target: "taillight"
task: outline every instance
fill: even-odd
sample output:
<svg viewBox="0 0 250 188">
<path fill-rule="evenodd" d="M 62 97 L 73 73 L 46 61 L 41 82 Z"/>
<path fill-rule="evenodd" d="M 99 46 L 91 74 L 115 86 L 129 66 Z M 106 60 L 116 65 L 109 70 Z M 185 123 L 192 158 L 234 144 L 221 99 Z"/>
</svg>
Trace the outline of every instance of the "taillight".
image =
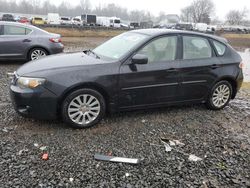
<svg viewBox="0 0 250 188">
<path fill-rule="evenodd" d="M 49 40 L 54 43 L 61 43 L 62 42 L 61 38 L 50 38 Z"/>
<path fill-rule="evenodd" d="M 239 65 L 239 68 L 242 69 L 244 68 L 244 63 L 242 61 Z"/>
</svg>

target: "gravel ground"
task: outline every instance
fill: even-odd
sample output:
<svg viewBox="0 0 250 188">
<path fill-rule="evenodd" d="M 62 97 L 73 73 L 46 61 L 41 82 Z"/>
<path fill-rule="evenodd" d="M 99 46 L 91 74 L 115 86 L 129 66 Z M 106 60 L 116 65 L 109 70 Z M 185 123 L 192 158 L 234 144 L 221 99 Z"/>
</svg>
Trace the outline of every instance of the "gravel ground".
<svg viewBox="0 0 250 188">
<path fill-rule="evenodd" d="M 8 80 L 4 73 L 15 70 L 22 64 L 10 62 L 0 64 L 0 187 L 205 187 L 250 187 L 250 90 L 245 88 L 241 90 L 236 99 L 230 102 L 229 106 L 218 112 L 208 110 L 202 105 L 165 108 L 116 114 L 106 118 L 98 125 L 90 129 L 82 130 L 76 130 L 71 128 L 59 121 L 40 121 L 22 118 L 16 114 L 11 105 L 8 93 Z M 137 158 L 141 159 L 141 163 L 137 165 L 115 163 L 96 161 L 93 157 L 94 153 L 109 154 L 116 156 Z M 168 153 L 160 141 L 161 137 L 173 140 L 178 140 L 186 145 L 172 146 L 173 150 Z M 46 161 L 41 159 L 43 152 L 41 146 L 45 146 L 50 158 Z M 187 160 L 191 153 L 203 159 L 196 162 Z M 72 49 L 69 43 L 66 49 Z M 101 42 L 107 39 L 97 39 Z"/>
</svg>

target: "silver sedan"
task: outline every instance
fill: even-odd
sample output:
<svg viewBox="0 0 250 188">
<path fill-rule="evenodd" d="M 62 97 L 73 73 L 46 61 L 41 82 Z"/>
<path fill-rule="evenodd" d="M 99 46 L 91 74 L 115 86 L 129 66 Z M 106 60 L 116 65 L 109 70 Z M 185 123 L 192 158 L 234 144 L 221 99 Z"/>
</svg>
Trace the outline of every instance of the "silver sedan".
<svg viewBox="0 0 250 188">
<path fill-rule="evenodd" d="M 0 22 L 0 60 L 17 60 L 15 59 L 22 60 L 36 60 L 40 58 L 48 55 L 55 54 L 63 52 L 64 47 L 61 41 L 61 36 L 58 34 L 50 33 L 39 28 L 30 25 L 18 23 L 8 22 Z"/>
</svg>

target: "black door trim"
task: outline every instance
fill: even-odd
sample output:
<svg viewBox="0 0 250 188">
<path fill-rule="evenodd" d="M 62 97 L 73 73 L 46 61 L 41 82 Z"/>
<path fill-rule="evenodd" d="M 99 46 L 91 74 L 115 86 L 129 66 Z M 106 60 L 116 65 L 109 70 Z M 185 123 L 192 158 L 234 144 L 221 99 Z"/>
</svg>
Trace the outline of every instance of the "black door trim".
<svg viewBox="0 0 250 188">
<path fill-rule="evenodd" d="M 126 90 L 141 89 L 146 88 L 159 87 L 170 86 L 174 86 L 179 84 L 177 83 L 169 83 L 167 84 L 157 84 L 153 85 L 139 86 L 134 87 L 122 88 L 123 91 Z"/>
</svg>

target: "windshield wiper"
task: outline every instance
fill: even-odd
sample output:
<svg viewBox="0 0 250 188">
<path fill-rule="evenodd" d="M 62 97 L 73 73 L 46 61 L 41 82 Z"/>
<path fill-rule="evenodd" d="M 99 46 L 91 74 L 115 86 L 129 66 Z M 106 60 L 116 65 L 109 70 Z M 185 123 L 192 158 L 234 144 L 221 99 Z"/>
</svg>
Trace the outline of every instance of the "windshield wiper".
<svg viewBox="0 0 250 188">
<path fill-rule="evenodd" d="M 95 52 L 90 49 L 86 51 L 88 54 L 93 54 L 97 59 L 101 59 L 100 58 Z"/>
</svg>

